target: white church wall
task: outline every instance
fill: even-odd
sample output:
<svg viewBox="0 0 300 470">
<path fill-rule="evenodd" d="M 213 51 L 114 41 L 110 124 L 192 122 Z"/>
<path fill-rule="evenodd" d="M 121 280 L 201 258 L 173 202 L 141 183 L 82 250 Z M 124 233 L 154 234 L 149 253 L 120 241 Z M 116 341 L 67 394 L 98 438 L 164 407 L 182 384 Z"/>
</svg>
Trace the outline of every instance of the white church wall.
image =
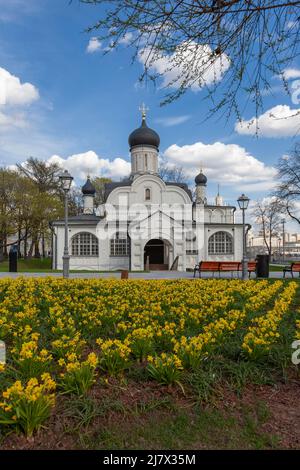
<svg viewBox="0 0 300 470">
<path fill-rule="evenodd" d="M 215 261 L 241 261 L 242 257 L 242 226 L 237 226 L 227 227 L 221 225 L 217 227 L 210 226 L 205 228 L 205 258 L 202 260 Z M 229 234 L 229 235 L 233 237 L 233 254 L 208 254 L 208 243 L 209 237 L 220 231 L 225 232 Z"/>
<path fill-rule="evenodd" d="M 235 254 L 235 258 L 237 261 L 241 261 L 243 256 L 243 229 L 241 225 L 234 227 L 234 238 Z"/>
<path fill-rule="evenodd" d="M 234 222 L 234 212 L 232 208 L 218 208 L 217 206 L 214 208 L 205 208 L 205 222 L 206 224 L 215 223 L 226 223 L 233 224 Z"/>
<path fill-rule="evenodd" d="M 57 232 L 57 236 L 56 240 L 57 240 L 56 246 L 57 252 L 57 269 L 59 269 L 59 270 L 63 268 L 63 262 L 62 258 L 64 249 L 64 227 L 62 226 L 57 226 L 56 228 Z M 69 230 L 69 235 L 70 233 L 70 228 Z"/>
<path fill-rule="evenodd" d="M 97 271 L 101 269 L 100 267 L 99 258 L 98 256 L 80 257 L 71 256 L 70 259 L 70 269 L 75 270 L 88 270 Z"/>
<path fill-rule="evenodd" d="M 85 195 L 83 198 L 83 213 L 86 214 L 93 214 L 94 208 L 94 197 L 90 195 Z"/>
<path fill-rule="evenodd" d="M 114 189 L 108 196 L 106 203 L 107 205 L 111 204 L 116 206 L 121 205 L 128 205 L 129 203 L 130 186 L 126 187 L 123 187 Z"/>
<path fill-rule="evenodd" d="M 131 150 L 131 154 L 132 170 L 133 173 L 144 172 L 157 173 L 158 169 L 157 164 L 157 155 L 158 153 L 156 149 L 148 146 L 137 146 Z"/>
<path fill-rule="evenodd" d="M 109 266 L 108 270 L 127 269 L 129 269 L 129 256 L 119 256 L 121 257 L 115 256 L 110 256 L 109 259 Z"/>
<path fill-rule="evenodd" d="M 191 202 L 189 196 L 182 188 L 170 185 L 166 185 L 158 176 L 148 174 L 137 177 L 133 182 L 130 193 L 129 204 L 150 204 L 148 203 L 161 205 L 162 204 L 190 204 Z M 150 189 L 150 200 L 146 200 L 146 189 Z"/>
<path fill-rule="evenodd" d="M 74 226 L 70 225 L 68 233 L 69 239 L 70 268 L 70 269 L 75 270 L 99 270 L 101 267 L 98 256 L 76 256 L 76 257 L 72 255 L 72 237 L 81 232 L 90 233 L 96 236 L 96 231 L 95 226 Z M 62 260 L 64 249 L 64 226 L 57 226 L 57 269 L 63 269 L 63 258 Z M 99 253 L 102 247 L 99 244 Z"/>
<path fill-rule="evenodd" d="M 132 193 L 130 195 L 130 203 L 133 204 L 153 204 L 160 205 L 162 201 L 162 187 L 158 182 L 150 178 L 146 180 L 148 181 L 144 181 L 139 184 L 134 184 L 132 189 Z M 146 189 L 150 189 L 150 200 L 146 200 Z"/>
</svg>

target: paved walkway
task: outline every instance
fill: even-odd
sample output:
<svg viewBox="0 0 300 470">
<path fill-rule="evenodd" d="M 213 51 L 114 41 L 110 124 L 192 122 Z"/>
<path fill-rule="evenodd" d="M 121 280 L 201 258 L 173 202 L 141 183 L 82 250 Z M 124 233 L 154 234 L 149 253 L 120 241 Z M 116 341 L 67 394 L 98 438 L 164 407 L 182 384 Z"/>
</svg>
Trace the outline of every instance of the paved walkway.
<svg viewBox="0 0 300 470">
<path fill-rule="evenodd" d="M 132 279 L 193 279 L 193 272 L 163 271 L 152 271 L 145 273 L 140 272 L 134 273 L 135 272 L 129 273 L 129 278 Z M 70 278 L 84 278 L 89 279 L 94 278 L 98 279 L 103 278 L 121 278 L 120 272 L 114 272 L 102 273 L 92 272 L 88 273 L 84 272 L 85 273 L 70 273 Z M 0 278 L 10 277 L 15 278 L 22 276 L 27 277 L 55 277 L 59 278 L 63 275 L 60 273 L 23 273 L 10 273 L 0 272 Z M 283 278 L 283 273 L 279 271 L 277 272 L 270 272 L 270 278 Z M 213 278 L 213 273 L 202 273 L 202 278 Z M 229 279 L 232 277 L 231 273 L 221 273 L 221 278 L 225 278 Z M 219 279 L 219 274 L 215 272 L 214 277 Z M 241 272 L 238 276 L 234 275 L 233 278 L 241 278 Z M 251 279 L 255 278 L 254 274 L 252 274 Z M 286 278 L 291 278 L 288 274 Z"/>
</svg>

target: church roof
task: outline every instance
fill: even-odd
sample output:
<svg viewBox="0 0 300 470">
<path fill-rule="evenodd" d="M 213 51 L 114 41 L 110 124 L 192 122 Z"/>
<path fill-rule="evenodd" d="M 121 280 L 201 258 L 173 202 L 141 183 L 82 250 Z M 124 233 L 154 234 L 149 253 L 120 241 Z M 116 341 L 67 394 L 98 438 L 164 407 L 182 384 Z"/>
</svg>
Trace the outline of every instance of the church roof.
<svg viewBox="0 0 300 470">
<path fill-rule="evenodd" d="M 104 198 L 106 202 L 107 198 L 111 192 L 115 189 L 119 187 L 130 186 L 132 186 L 131 185 L 133 181 L 132 179 L 127 179 L 119 182 L 115 182 L 105 183 Z"/>
<path fill-rule="evenodd" d="M 141 126 L 133 131 L 129 136 L 128 140 L 130 148 L 135 147 L 133 146 L 143 145 L 152 146 L 156 148 L 158 148 L 160 143 L 160 138 L 158 134 L 152 129 L 147 126 L 145 117 L 143 115 Z"/>
<path fill-rule="evenodd" d="M 78 225 L 84 224 L 97 225 L 97 223 L 104 217 L 98 216 L 94 214 L 81 214 L 76 216 L 72 216 L 68 218 L 68 224 L 71 225 L 75 225 L 80 224 Z M 64 225 L 64 219 L 59 219 L 51 222 L 51 225 Z"/>
<path fill-rule="evenodd" d="M 196 185 L 206 185 L 207 183 L 207 177 L 203 174 L 202 169 L 199 174 L 195 177 L 195 181 Z"/>
<path fill-rule="evenodd" d="M 166 185 L 170 185 L 179 187 L 185 191 L 189 196 L 192 200 L 192 194 L 186 183 L 169 182 L 165 182 Z"/>
<path fill-rule="evenodd" d="M 94 196 L 96 191 L 95 187 L 94 186 L 91 182 L 89 177 L 88 177 L 86 182 L 82 187 L 82 194 L 85 195 L 89 195 Z"/>
<path fill-rule="evenodd" d="M 105 191 L 104 196 L 106 201 L 110 193 L 115 189 L 119 187 L 130 186 L 132 185 L 133 181 L 132 179 L 128 179 L 120 182 L 116 182 L 106 183 L 105 186 Z M 179 187 L 185 191 L 189 196 L 192 200 L 192 194 L 188 187 L 186 183 L 169 182 L 165 182 L 165 184 L 169 186 L 170 185 Z"/>
</svg>

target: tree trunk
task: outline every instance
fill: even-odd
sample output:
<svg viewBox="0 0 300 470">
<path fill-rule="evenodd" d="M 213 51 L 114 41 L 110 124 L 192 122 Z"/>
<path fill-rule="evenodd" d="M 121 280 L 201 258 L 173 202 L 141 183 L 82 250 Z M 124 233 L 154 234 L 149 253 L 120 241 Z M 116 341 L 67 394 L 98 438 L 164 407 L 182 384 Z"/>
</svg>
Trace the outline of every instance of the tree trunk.
<svg viewBox="0 0 300 470">
<path fill-rule="evenodd" d="M 3 245 L 3 240 L 1 236 L 0 241 L 0 262 L 4 260 Z"/>
<path fill-rule="evenodd" d="M 24 259 L 27 259 L 27 255 L 28 241 L 28 236 L 27 227 L 25 230 L 24 245 Z"/>
<path fill-rule="evenodd" d="M 18 258 L 20 258 L 22 256 L 21 251 L 21 236 L 22 238 L 21 230 L 22 229 L 18 228 Z"/>
<path fill-rule="evenodd" d="M 7 238 L 7 234 L 5 234 L 4 239 L 4 255 L 7 259 L 8 255 L 7 242 L 8 242 Z"/>
<path fill-rule="evenodd" d="M 30 259 L 32 258 L 34 245 L 34 241 L 32 239 L 31 244 L 28 252 L 28 256 L 26 256 Z"/>
<path fill-rule="evenodd" d="M 46 257 L 45 250 L 45 236 L 43 231 L 42 236 L 42 257 L 44 258 Z"/>
<path fill-rule="evenodd" d="M 39 240 L 37 237 L 34 241 L 34 258 L 39 258 L 41 257 L 39 249 Z"/>
</svg>

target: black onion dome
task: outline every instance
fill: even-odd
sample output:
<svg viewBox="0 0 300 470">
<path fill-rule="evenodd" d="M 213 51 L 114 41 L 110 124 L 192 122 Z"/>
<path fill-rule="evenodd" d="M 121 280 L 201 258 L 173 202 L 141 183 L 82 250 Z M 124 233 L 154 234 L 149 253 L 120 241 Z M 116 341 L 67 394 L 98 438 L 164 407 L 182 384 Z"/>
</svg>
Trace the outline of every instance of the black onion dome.
<svg viewBox="0 0 300 470">
<path fill-rule="evenodd" d="M 130 135 L 128 140 L 130 148 L 140 145 L 147 145 L 152 146 L 158 148 L 160 143 L 160 138 L 158 134 L 152 129 L 148 127 L 144 118 L 143 118 L 141 126 L 133 131 Z"/>
<path fill-rule="evenodd" d="M 90 195 L 94 196 L 96 191 L 95 188 L 91 182 L 89 177 L 88 177 L 86 182 L 82 188 L 82 194 L 85 195 Z"/>
<path fill-rule="evenodd" d="M 195 181 L 196 185 L 206 185 L 207 181 L 207 178 L 202 172 L 201 170 L 200 173 L 195 177 Z"/>
</svg>

